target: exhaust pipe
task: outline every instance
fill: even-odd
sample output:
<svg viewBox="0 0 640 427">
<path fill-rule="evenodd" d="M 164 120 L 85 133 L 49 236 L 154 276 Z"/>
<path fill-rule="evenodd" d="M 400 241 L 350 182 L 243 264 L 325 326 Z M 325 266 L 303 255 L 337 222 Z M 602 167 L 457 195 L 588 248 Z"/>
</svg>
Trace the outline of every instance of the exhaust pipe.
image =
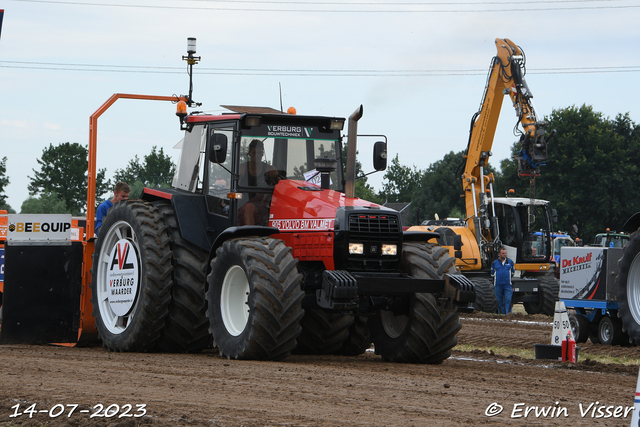
<svg viewBox="0 0 640 427">
<path fill-rule="evenodd" d="M 347 153 L 346 175 L 345 192 L 345 197 L 350 198 L 355 198 L 355 175 L 356 163 L 357 141 L 357 123 L 363 114 L 363 106 L 362 105 L 349 117 L 347 145 L 348 143 Z"/>
</svg>

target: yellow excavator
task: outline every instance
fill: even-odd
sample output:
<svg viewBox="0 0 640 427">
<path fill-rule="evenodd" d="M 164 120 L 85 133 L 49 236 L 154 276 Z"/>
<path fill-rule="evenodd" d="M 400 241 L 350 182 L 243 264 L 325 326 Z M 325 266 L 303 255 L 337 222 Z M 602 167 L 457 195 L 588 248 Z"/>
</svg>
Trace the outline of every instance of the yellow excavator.
<svg viewBox="0 0 640 427">
<path fill-rule="evenodd" d="M 467 217 L 464 225 L 432 225 L 411 227 L 410 231 L 436 232 L 440 235 L 439 244 L 449 247 L 452 255 L 457 255 L 456 268 L 471 279 L 476 287 L 476 311 L 498 312 L 490 269 L 491 262 L 497 257 L 498 249 L 503 246 L 507 251 L 507 256 L 514 261 L 516 272 L 513 282 L 514 288 L 513 303 L 523 303 L 528 314 L 541 313 L 553 315 L 558 297 L 559 285 L 553 273 L 551 243 L 551 224 L 558 219 L 555 210 L 551 210 L 547 201 L 535 199 L 535 179 L 547 158 L 547 144 L 556 131 L 547 132 L 547 123 L 537 117 L 532 101 L 533 96 L 524 78 L 526 60 L 523 50 L 507 38 L 496 40 L 497 54 L 492 60 L 480 108 L 472 117 L 468 144 L 464 160 L 457 173 L 461 178 Z M 518 120 L 513 132 L 520 136 L 520 151 L 517 156 L 519 175 L 530 179 L 530 197 L 495 197 L 493 192 L 494 174 L 485 172 L 490 156 L 502 104 L 505 94 L 511 98 Z"/>
</svg>

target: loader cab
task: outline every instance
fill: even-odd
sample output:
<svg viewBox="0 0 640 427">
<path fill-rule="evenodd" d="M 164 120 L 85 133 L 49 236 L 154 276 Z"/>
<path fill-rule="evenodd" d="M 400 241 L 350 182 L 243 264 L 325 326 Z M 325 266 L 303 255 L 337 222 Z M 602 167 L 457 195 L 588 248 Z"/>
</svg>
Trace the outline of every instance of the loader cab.
<svg viewBox="0 0 640 427">
<path fill-rule="evenodd" d="M 548 263 L 551 258 L 551 248 L 550 217 L 548 209 L 548 202 L 541 200 L 534 200 L 532 204 L 530 199 L 518 198 L 495 198 L 494 201 L 500 240 L 507 250 L 508 257 L 512 259 L 517 263 Z"/>
</svg>

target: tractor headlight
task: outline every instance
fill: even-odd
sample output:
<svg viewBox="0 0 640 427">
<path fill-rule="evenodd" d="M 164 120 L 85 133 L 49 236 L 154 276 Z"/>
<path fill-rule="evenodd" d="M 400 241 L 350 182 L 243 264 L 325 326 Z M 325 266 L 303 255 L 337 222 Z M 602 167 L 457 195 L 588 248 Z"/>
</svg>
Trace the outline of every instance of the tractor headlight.
<svg viewBox="0 0 640 427">
<path fill-rule="evenodd" d="M 387 244 L 383 244 L 382 247 L 382 255 L 386 255 L 393 256 L 397 255 L 397 245 Z"/>
<path fill-rule="evenodd" d="M 364 245 L 361 243 L 350 243 L 349 246 L 349 254 L 362 255 L 364 252 Z"/>
</svg>

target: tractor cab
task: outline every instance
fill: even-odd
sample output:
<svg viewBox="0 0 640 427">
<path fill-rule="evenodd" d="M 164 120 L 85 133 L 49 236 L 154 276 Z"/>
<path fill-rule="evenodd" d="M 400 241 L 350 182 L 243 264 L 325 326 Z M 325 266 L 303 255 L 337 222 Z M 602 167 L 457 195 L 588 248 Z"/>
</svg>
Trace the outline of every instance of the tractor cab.
<svg viewBox="0 0 640 427">
<path fill-rule="evenodd" d="M 605 247 L 612 247 L 623 248 L 630 239 L 630 235 L 623 233 L 618 233 L 614 231 L 609 231 L 597 234 L 595 238 L 592 246 Z"/>
</svg>

